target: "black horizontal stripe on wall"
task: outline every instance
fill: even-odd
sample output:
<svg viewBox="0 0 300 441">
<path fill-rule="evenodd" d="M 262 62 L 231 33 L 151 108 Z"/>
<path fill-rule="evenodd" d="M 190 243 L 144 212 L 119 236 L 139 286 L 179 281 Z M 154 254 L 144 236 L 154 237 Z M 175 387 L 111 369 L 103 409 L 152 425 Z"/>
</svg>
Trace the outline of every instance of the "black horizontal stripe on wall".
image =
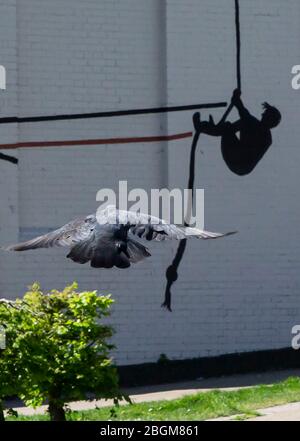
<svg viewBox="0 0 300 441">
<path fill-rule="evenodd" d="M 212 357 L 208 357 L 180 360 L 169 360 L 164 357 L 156 363 L 149 363 L 134 365 L 119 366 L 118 370 L 120 377 L 120 382 L 122 387 L 130 387 L 156 385 L 170 383 L 195 380 L 201 378 L 207 378 L 259 372 L 297 368 L 300 368 L 300 351 L 293 350 L 292 348 L 282 348 L 284 349 L 268 350 L 251 352 L 228 354 Z"/>
<path fill-rule="evenodd" d="M 17 123 L 29 123 L 51 121 L 74 120 L 78 119 L 101 118 L 115 117 L 135 115 L 150 114 L 184 111 L 201 109 L 222 108 L 227 106 L 227 102 L 218 102 L 216 103 L 209 103 L 178 106 L 161 107 L 153 108 L 147 108 L 123 110 L 111 111 L 106 111 L 90 113 L 69 114 L 53 115 L 32 116 L 24 117 L 4 117 L 0 118 L 0 124 Z"/>
</svg>

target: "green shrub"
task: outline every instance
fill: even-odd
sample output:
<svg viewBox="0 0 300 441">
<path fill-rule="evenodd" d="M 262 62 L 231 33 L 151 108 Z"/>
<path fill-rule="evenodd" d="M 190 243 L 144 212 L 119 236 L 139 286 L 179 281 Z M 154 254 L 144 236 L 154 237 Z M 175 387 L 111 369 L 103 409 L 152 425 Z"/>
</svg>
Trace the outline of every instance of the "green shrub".
<svg viewBox="0 0 300 441">
<path fill-rule="evenodd" d="M 6 327 L 6 348 L 3 352 L 0 359 L 0 382 L 0 398 L 6 394 L 12 392 L 24 400 L 26 405 L 35 407 L 48 400 L 51 420 L 65 420 L 65 405 L 68 401 L 86 398 L 86 393 L 91 392 L 97 398 L 112 398 L 116 402 L 123 397 L 119 389 L 117 372 L 108 354 L 113 347 L 108 341 L 113 332 L 110 326 L 102 324 L 100 319 L 109 315 L 109 310 L 112 300 L 109 296 L 98 296 L 96 291 L 88 292 L 77 292 L 77 287 L 75 283 L 61 291 L 54 290 L 45 294 L 41 290 L 39 285 L 35 283 L 22 299 L 17 300 L 11 304 L 6 302 L 0 303 L 0 323 Z"/>
</svg>

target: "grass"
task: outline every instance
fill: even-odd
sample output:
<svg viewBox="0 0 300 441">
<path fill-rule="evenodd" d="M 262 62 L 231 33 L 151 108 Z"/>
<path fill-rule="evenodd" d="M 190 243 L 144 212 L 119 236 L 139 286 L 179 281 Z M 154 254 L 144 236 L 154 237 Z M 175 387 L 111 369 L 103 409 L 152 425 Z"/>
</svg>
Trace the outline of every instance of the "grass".
<svg viewBox="0 0 300 441">
<path fill-rule="evenodd" d="M 68 413 L 67 420 L 90 421 L 113 420 L 160 420 L 164 421 L 171 420 L 175 421 L 194 420 L 204 420 L 224 416 L 239 415 L 235 418 L 244 419 L 258 415 L 256 409 L 300 401 L 300 378 L 294 377 L 273 385 L 263 385 L 231 391 L 212 391 L 195 394 L 171 401 L 158 401 L 121 406 L 118 408 L 107 407 L 84 411 L 73 411 Z M 40 415 L 29 417 L 21 416 L 17 417 L 9 417 L 8 420 L 15 421 L 40 421 L 49 419 L 48 415 Z M 114 418 L 111 414 L 116 412 Z"/>
<path fill-rule="evenodd" d="M 233 421 L 242 421 L 256 417 L 261 416 L 262 414 L 256 411 L 247 411 L 247 413 L 234 416 L 232 418 Z"/>
</svg>

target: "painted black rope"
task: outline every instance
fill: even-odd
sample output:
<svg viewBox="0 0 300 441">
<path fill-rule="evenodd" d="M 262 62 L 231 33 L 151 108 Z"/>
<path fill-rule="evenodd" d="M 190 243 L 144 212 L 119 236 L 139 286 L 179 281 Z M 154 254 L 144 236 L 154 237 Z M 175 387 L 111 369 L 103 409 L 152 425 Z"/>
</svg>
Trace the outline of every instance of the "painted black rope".
<svg viewBox="0 0 300 441">
<path fill-rule="evenodd" d="M 235 16 L 236 36 L 236 49 L 237 47 L 236 62 L 237 82 L 237 87 L 240 91 L 241 89 L 241 46 L 240 25 L 240 19 L 239 4 L 239 0 L 235 0 Z"/>
<path fill-rule="evenodd" d="M 171 311 L 171 288 L 174 282 L 178 279 L 178 275 L 177 271 L 184 254 L 186 247 L 187 238 L 180 241 L 180 242 L 175 256 L 171 265 L 167 269 L 166 273 L 167 283 L 165 293 L 165 300 L 161 306 Z M 198 141 L 200 136 L 200 131 L 196 130 L 193 138 L 190 155 L 189 178 L 188 187 L 192 192 L 192 197 L 193 199 L 194 191 L 195 169 L 195 163 L 196 149 Z M 189 208 L 188 218 L 192 217 L 191 216 L 192 204 Z M 194 119 L 200 118 L 199 112 L 194 115 Z M 188 227 L 188 222 L 184 224 Z M 194 123 L 195 127 L 197 125 Z"/>
<path fill-rule="evenodd" d="M 241 48 L 240 27 L 240 19 L 239 4 L 239 0 L 235 0 L 235 16 L 236 38 L 236 71 L 237 87 L 240 91 L 241 89 Z M 230 103 L 219 123 L 220 124 L 224 123 L 231 112 L 233 108 L 233 104 L 231 103 Z"/>
<path fill-rule="evenodd" d="M 171 311 L 171 288 L 174 282 L 176 282 L 178 278 L 178 268 L 183 257 L 186 247 L 186 239 L 180 241 L 176 254 L 171 265 L 167 268 L 166 275 L 167 282 L 165 292 L 165 300 L 161 306 Z M 241 91 L 241 48 L 240 27 L 240 23 L 239 0 L 235 0 L 235 16 L 236 38 L 236 66 L 237 88 Z M 194 192 L 195 163 L 195 157 L 196 149 L 200 134 L 200 132 L 196 130 L 193 140 L 191 148 L 190 160 L 189 179 L 188 189 L 192 189 L 192 195 Z M 233 108 L 233 104 L 230 104 L 223 116 L 220 123 L 224 122 Z M 199 117 L 195 113 L 193 119 Z"/>
</svg>

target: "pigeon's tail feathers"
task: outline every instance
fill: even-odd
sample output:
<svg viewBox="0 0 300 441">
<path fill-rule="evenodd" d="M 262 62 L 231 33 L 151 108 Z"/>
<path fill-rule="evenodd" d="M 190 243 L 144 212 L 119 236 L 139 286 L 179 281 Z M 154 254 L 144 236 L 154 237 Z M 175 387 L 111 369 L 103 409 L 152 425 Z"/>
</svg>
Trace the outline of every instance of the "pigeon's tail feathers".
<svg viewBox="0 0 300 441">
<path fill-rule="evenodd" d="M 152 255 L 150 253 L 149 251 L 145 246 L 138 242 L 132 239 L 129 239 L 127 245 L 127 249 L 129 256 L 129 258 L 132 263 L 136 263 Z"/>
<path fill-rule="evenodd" d="M 151 255 L 147 248 L 138 242 L 130 238 L 127 242 L 117 242 L 109 247 L 105 247 L 105 249 L 100 249 L 95 251 L 92 259 L 91 260 L 91 266 L 97 268 L 110 268 L 114 267 L 121 268 L 126 268 L 130 267 L 131 263 L 136 263 Z"/>
<path fill-rule="evenodd" d="M 90 261 L 93 268 L 110 268 L 114 267 L 121 268 L 128 268 L 132 263 L 136 263 L 151 255 L 147 248 L 138 242 L 130 238 L 128 241 L 117 241 L 110 243 L 106 242 L 101 244 L 103 246 L 95 247 L 91 241 L 86 241 L 75 245 L 67 256 L 75 262 L 83 264 Z"/>
<path fill-rule="evenodd" d="M 119 247 L 114 244 L 113 245 L 104 249 L 96 249 L 91 260 L 91 266 L 94 268 L 110 268 L 115 267 L 124 269 L 130 267 L 130 261 L 128 257 L 124 251 L 119 249 Z"/>
</svg>

